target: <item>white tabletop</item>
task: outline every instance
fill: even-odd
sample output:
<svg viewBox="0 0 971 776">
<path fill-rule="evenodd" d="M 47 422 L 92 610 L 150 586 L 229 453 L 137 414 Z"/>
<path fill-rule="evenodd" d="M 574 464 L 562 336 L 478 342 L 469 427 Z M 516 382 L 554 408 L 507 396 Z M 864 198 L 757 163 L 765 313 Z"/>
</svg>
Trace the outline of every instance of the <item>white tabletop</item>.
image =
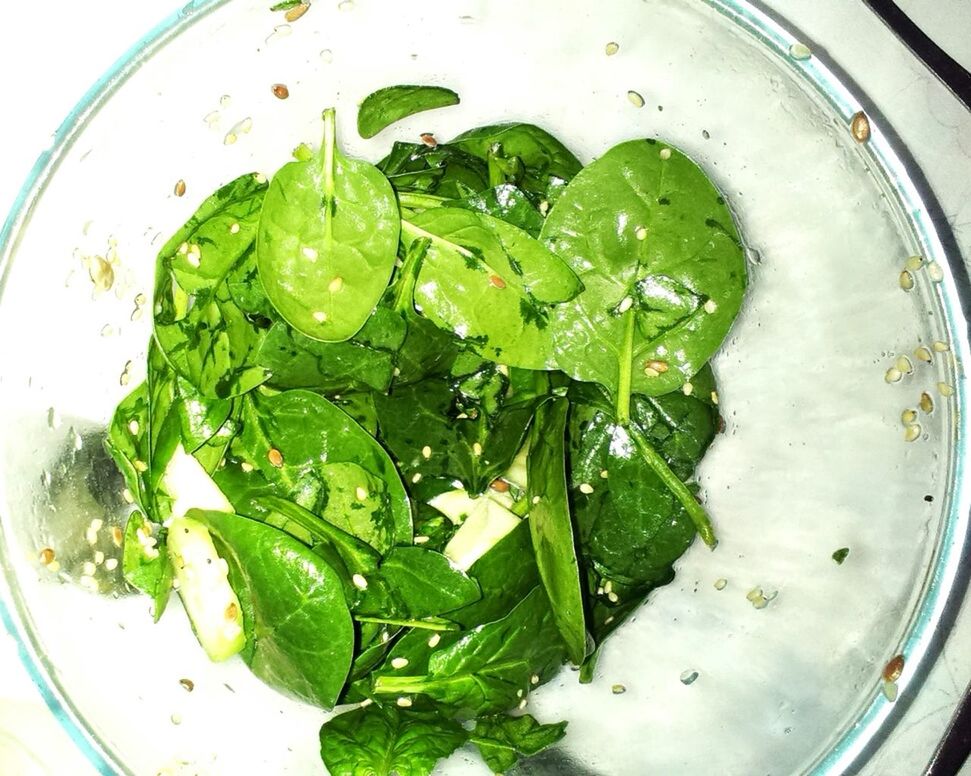
<svg viewBox="0 0 971 776">
<path fill-rule="evenodd" d="M 134 40 L 180 4 L 174 0 L 47 0 L 43 3 L 7 2 L 2 12 L 5 45 L 0 46 L 0 83 L 6 107 L 0 126 L 0 212 L 5 212 L 36 157 L 76 100 Z M 872 98 L 913 154 L 936 193 L 966 257 L 971 255 L 971 114 L 915 59 L 859 0 L 766 0 L 764 4 L 776 10 L 802 32 L 816 51 L 822 49 Z M 12 639 L 0 631 L 0 774 L 88 774 L 92 772 L 47 710 L 21 666 Z M 966 603 L 928 680 L 888 742 L 862 772 L 868 776 L 904 776 L 921 773 L 971 675 L 971 605 Z M 971 69 L 971 3 L 966 0 L 898 0 L 898 4 L 959 61 Z M 17 741 L 43 756 L 43 763 L 28 764 Z M 971 776 L 971 764 L 961 774 Z"/>
</svg>

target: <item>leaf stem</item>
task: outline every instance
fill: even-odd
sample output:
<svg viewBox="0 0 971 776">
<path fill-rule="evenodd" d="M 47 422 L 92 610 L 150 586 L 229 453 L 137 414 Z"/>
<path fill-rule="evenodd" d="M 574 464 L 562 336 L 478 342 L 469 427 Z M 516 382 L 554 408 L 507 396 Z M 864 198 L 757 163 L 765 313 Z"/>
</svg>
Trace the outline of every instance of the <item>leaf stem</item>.
<svg viewBox="0 0 971 776">
<path fill-rule="evenodd" d="M 397 619 L 372 616 L 355 615 L 355 619 L 359 622 L 383 624 L 444 632 L 458 630 L 459 626 L 449 621 L 437 621 Z"/>
<path fill-rule="evenodd" d="M 625 427 L 639 453 L 667 487 L 684 507 L 702 539 L 707 546 L 712 549 L 718 544 L 713 528 L 707 513 L 681 479 L 672 471 L 663 458 L 646 439 L 640 430 L 630 423 L 624 423 Z"/>
<path fill-rule="evenodd" d="M 633 360 L 633 345 L 635 326 L 635 314 L 633 308 L 625 312 L 623 341 L 619 358 L 619 370 L 618 385 L 615 408 L 616 419 L 622 426 L 627 426 L 630 418 L 630 409 Z"/>
<path fill-rule="evenodd" d="M 414 290 L 420 268 L 431 242 L 426 238 L 418 238 L 407 247 L 393 301 L 393 309 L 397 312 L 407 312 L 413 309 L 414 301 Z"/>
<path fill-rule="evenodd" d="M 399 207 L 409 209 L 424 209 L 444 206 L 447 200 L 446 198 L 434 195 L 416 192 L 398 192 Z"/>
<path fill-rule="evenodd" d="M 323 182 L 323 202 L 326 214 L 325 223 L 325 232 L 328 240 L 332 239 L 333 219 L 335 200 L 335 161 L 336 139 L 336 112 L 334 108 L 328 108 L 323 111 L 324 133 L 321 151 Z"/>
</svg>

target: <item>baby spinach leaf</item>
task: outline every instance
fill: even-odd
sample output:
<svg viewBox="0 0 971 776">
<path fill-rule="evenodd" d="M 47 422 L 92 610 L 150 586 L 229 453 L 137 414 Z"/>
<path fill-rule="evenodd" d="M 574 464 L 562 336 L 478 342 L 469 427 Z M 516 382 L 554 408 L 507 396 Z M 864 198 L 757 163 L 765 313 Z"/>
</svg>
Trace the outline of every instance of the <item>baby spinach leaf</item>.
<svg viewBox="0 0 971 776">
<path fill-rule="evenodd" d="M 144 510 L 149 511 L 151 486 L 148 465 L 152 458 L 149 438 L 150 426 L 149 383 L 143 382 L 124 398 L 116 408 L 109 424 L 104 442 L 105 448 L 117 466 L 134 501 Z"/>
<path fill-rule="evenodd" d="M 559 140 L 541 128 L 531 124 L 519 123 L 508 123 L 486 126 L 470 130 L 453 139 L 450 144 L 488 162 L 490 183 L 494 186 L 504 183 L 514 184 L 538 200 L 545 200 L 550 204 L 554 203 L 566 185 L 581 170 L 582 164 Z"/>
<path fill-rule="evenodd" d="M 282 322 L 276 323 L 267 334 L 257 360 L 270 374 L 268 384 L 282 389 L 295 388 L 307 388 L 327 393 L 354 390 L 366 390 L 385 391 L 390 384 L 395 366 L 396 353 L 405 340 L 406 325 L 400 316 L 385 308 L 378 307 L 355 336 L 343 342 L 322 342 L 309 338 Z"/>
<path fill-rule="evenodd" d="M 168 603 L 174 575 L 174 571 L 164 544 L 148 545 L 146 537 L 152 536 L 152 526 L 141 513 L 136 511 L 129 516 L 123 536 L 123 548 L 122 569 L 126 581 L 134 587 L 150 596 L 153 601 L 153 617 L 156 622 L 160 619 Z"/>
<path fill-rule="evenodd" d="M 679 150 L 653 140 L 620 143 L 576 175 L 546 219 L 540 238 L 577 272 L 585 288 L 572 304 L 555 307 L 553 327 L 557 366 L 575 379 L 601 383 L 616 397 L 619 419 L 625 422 L 630 392 L 659 396 L 678 388 L 698 372 L 719 347 L 740 308 L 746 284 L 746 267 L 740 240 L 727 205 L 701 169 Z"/>
<path fill-rule="evenodd" d="M 470 191 L 463 199 L 449 201 L 448 206 L 465 208 L 495 217 L 524 231 L 534 238 L 539 238 L 545 218 L 521 189 L 511 183 L 502 183 L 478 193 Z"/>
<path fill-rule="evenodd" d="M 576 276 L 562 261 L 523 231 L 491 216 L 455 208 L 438 208 L 421 212 L 402 224 L 402 238 L 406 245 L 418 239 L 429 239 L 428 252 L 418 273 L 414 301 L 423 314 L 439 326 L 472 343 L 484 356 L 506 364 L 531 369 L 548 369 L 553 363 L 553 341 L 549 327 L 550 305 L 571 299 L 581 288 Z"/>
<path fill-rule="evenodd" d="M 538 569 L 552 608 L 553 616 L 567 649 L 568 656 L 575 665 L 580 665 L 585 657 L 587 644 L 582 590 L 569 503 L 565 466 L 565 432 L 570 402 L 564 398 L 555 398 L 538 406 L 533 423 L 528 462 L 529 525 Z"/>
<path fill-rule="evenodd" d="M 247 641 L 242 654 L 254 674 L 273 687 L 307 702 L 332 709 L 344 685 L 353 658 L 354 644 L 353 626 L 338 576 L 320 557 L 294 539 L 267 525 L 228 513 L 192 510 L 190 516 L 203 522 L 209 529 L 219 554 L 228 564 L 230 582 L 242 605 Z"/>
<path fill-rule="evenodd" d="M 341 409 L 372 436 L 377 436 L 377 416 L 371 393 L 361 392 L 353 392 L 331 397 L 331 402 Z"/>
<path fill-rule="evenodd" d="M 459 104 L 460 100 L 458 93 L 444 87 L 415 85 L 397 85 L 380 89 L 370 94 L 361 102 L 357 119 L 358 132 L 362 138 L 371 138 L 390 125 L 402 119 L 423 111 Z"/>
<path fill-rule="evenodd" d="M 396 142 L 388 156 L 377 164 L 397 192 L 423 192 L 447 198 L 460 198 L 465 190 L 480 191 L 488 187 L 488 171 L 485 162 L 455 147 L 441 144 L 434 146 Z"/>
<path fill-rule="evenodd" d="M 299 389 L 268 396 L 254 393 L 243 398 L 242 430 L 231 446 L 231 453 L 237 462 L 220 472 L 216 478 L 219 485 L 228 480 L 226 494 L 239 512 L 250 513 L 248 490 L 259 496 L 264 482 L 272 486 L 277 494 L 300 505 L 384 552 L 393 544 L 411 544 L 411 512 L 406 492 L 394 465 L 380 444 L 339 408 L 319 395 Z"/>
<path fill-rule="evenodd" d="M 291 326 L 312 339 L 333 342 L 347 340 L 361 329 L 384 292 L 392 274 L 398 245 L 399 215 L 394 192 L 381 172 L 366 162 L 344 157 L 337 148 L 334 109 L 324 111 L 324 138 L 319 156 L 314 159 L 287 163 L 275 175 L 266 194 L 257 232 L 257 260 L 260 278 L 269 301 Z"/>
<path fill-rule="evenodd" d="M 249 321 L 234 300 L 226 282 L 230 274 L 253 260 L 253 243 L 266 187 L 255 175 L 247 174 L 224 186 L 205 200 L 193 216 L 161 249 L 157 261 L 154 298 L 155 310 L 155 338 L 171 366 L 205 397 L 226 398 L 247 392 L 266 380 L 265 371 L 254 363 L 263 333 Z"/>
<path fill-rule="evenodd" d="M 546 596 L 541 588 L 536 588 L 503 619 L 482 625 L 447 646 L 440 645 L 429 657 L 427 673 L 422 675 L 379 675 L 374 680 L 373 691 L 378 695 L 403 695 L 420 694 L 462 715 L 477 716 L 504 711 L 518 704 L 523 695 L 534 686 L 533 676 L 541 682 L 550 678 L 563 661 L 564 651 Z"/>
<path fill-rule="evenodd" d="M 404 710 L 388 705 L 371 704 L 336 716 L 325 722 L 320 731 L 321 756 L 330 776 L 429 776 L 440 759 L 447 757 L 468 740 L 468 734 L 460 724 L 438 713 Z"/>
<path fill-rule="evenodd" d="M 548 748 L 564 737 L 567 723 L 542 724 L 529 714 L 519 716 L 499 715 L 478 719 L 470 738 L 477 748 L 491 770 L 495 773 L 503 773 L 514 766 L 520 757 L 530 757 Z"/>
</svg>

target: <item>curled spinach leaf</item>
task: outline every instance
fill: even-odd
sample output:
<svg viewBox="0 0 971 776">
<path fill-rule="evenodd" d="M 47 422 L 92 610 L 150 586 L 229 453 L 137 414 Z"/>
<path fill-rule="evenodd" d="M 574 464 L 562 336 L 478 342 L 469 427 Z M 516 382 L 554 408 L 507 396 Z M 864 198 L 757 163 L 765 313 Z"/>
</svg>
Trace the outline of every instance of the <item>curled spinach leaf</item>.
<svg viewBox="0 0 971 776">
<path fill-rule="evenodd" d="M 396 142 L 388 155 L 377 164 L 399 195 L 405 192 L 420 192 L 445 198 L 461 198 L 465 191 L 480 191 L 488 187 L 488 171 L 485 162 L 455 147 L 447 145 L 426 146 L 428 145 Z"/>
<path fill-rule="evenodd" d="M 477 720 L 470 738 L 492 771 L 497 774 L 502 773 L 513 767 L 520 758 L 533 756 L 548 748 L 564 737 L 567 723 L 542 724 L 529 714 L 520 716 L 498 715 Z"/>
<path fill-rule="evenodd" d="M 396 197 L 386 178 L 371 164 L 346 157 L 337 150 L 334 109 L 324 111 L 324 140 L 317 158 L 287 163 L 275 175 L 264 200 L 257 237 L 257 260 L 260 279 L 270 302 L 290 325 L 311 339 L 332 342 L 347 340 L 361 329 L 384 292 L 392 274 L 398 245 L 399 217 Z"/>
<path fill-rule="evenodd" d="M 458 93 L 444 87 L 415 85 L 397 85 L 380 89 L 366 96 L 360 106 L 357 119 L 358 132 L 362 138 L 371 138 L 388 126 L 402 119 L 423 111 L 459 104 L 460 100 Z"/>
</svg>

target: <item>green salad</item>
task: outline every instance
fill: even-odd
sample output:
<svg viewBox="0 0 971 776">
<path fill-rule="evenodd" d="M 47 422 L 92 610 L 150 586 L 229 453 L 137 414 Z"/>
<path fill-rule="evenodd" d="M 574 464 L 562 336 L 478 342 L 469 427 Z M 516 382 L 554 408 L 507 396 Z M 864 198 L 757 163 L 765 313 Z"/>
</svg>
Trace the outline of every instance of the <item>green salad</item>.
<svg viewBox="0 0 971 776">
<path fill-rule="evenodd" d="M 260 679 L 285 693 L 335 713 L 319 731 L 322 761 L 331 774 L 420 776 L 461 746 L 474 746 L 497 774 L 562 738 L 567 721 L 538 721 L 526 712 L 530 694 L 570 663 L 590 682 L 600 646 L 655 588 L 673 579 L 673 565 L 697 536 L 713 548 L 714 531 L 692 475 L 721 424 L 711 360 L 740 309 L 746 284 L 745 258 L 729 207 L 701 169 L 677 148 L 654 138 L 620 142 L 585 167 L 557 138 L 533 124 L 506 123 L 474 128 L 444 143 L 425 133 L 419 143 L 395 142 L 377 165 L 343 155 L 337 142 L 334 110 L 325 110 L 320 149 L 301 146 L 273 178 L 246 173 L 213 193 L 158 253 L 146 381 L 120 402 L 106 441 L 135 504 L 124 534 L 123 571 L 128 582 L 153 598 L 156 620 L 176 590 L 202 647 L 214 661 L 239 655 Z M 408 85 L 381 89 L 361 104 L 358 131 L 369 138 L 406 115 L 459 102 L 450 90 Z"/>
</svg>

